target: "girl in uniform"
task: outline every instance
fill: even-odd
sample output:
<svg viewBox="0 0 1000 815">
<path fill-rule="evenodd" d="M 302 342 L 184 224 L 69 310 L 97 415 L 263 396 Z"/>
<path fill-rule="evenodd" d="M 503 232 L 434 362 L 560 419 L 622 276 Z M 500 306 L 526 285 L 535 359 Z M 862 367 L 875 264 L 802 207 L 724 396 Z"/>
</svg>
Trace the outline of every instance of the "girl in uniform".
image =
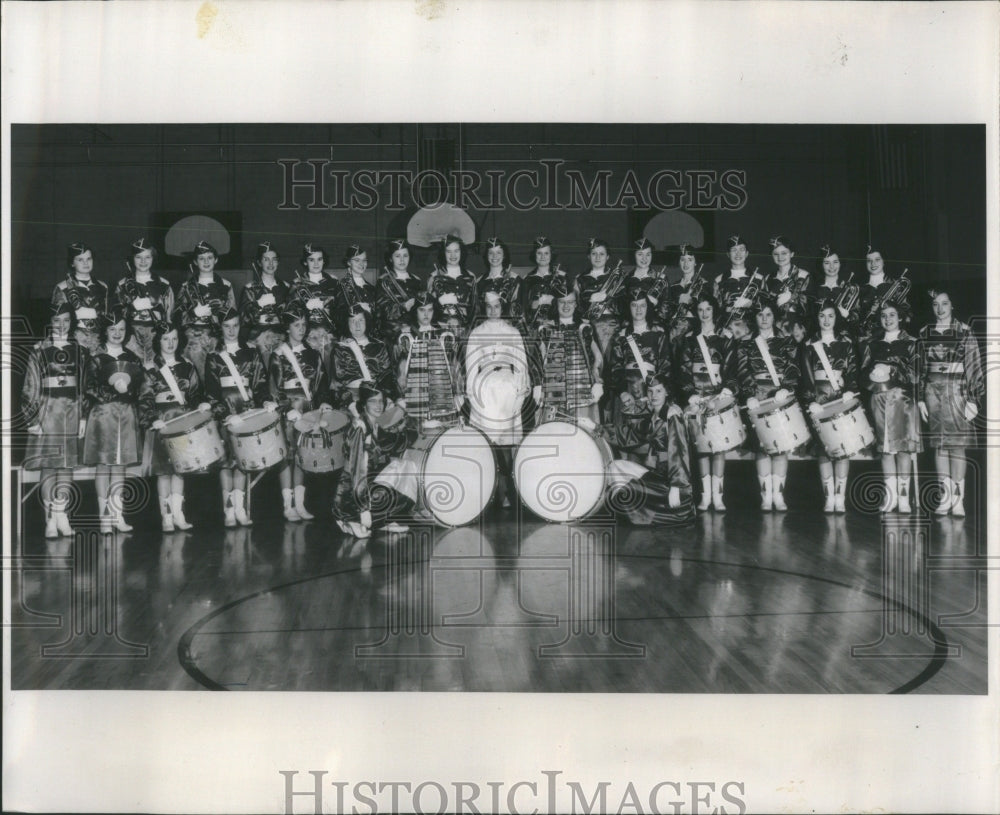
<svg viewBox="0 0 1000 815">
<path fill-rule="evenodd" d="M 627 311 L 626 295 L 622 290 L 624 286 L 616 287 L 614 281 L 609 280 L 609 273 L 605 270 L 610 257 L 609 245 L 601 238 L 592 238 L 588 247 L 590 266 L 589 271 L 578 276 L 575 282 L 577 289 L 581 312 L 594 328 L 602 354 L 606 354 L 611 339 Z M 608 287 L 613 291 L 610 297 L 608 294 Z M 619 288 L 618 293 L 614 292 L 614 288 Z"/>
<path fill-rule="evenodd" d="M 82 407 L 85 390 L 85 374 L 89 356 L 85 349 L 78 345 L 74 337 L 75 311 L 68 301 L 64 300 L 55 307 L 51 318 L 49 336 L 31 349 L 22 392 L 22 409 L 27 421 L 28 440 L 24 463 L 25 470 L 40 470 L 40 491 L 45 514 L 45 537 L 50 538 L 73 535 L 68 516 L 71 494 L 72 470 L 79 465 L 78 446 L 85 424 Z"/>
<path fill-rule="evenodd" d="M 404 398 L 397 402 L 405 411 L 418 431 L 428 419 L 449 427 L 459 422 L 459 408 L 462 401 L 457 390 L 457 341 L 453 334 L 440 328 L 438 324 L 441 316 L 440 308 L 430 293 L 426 291 L 416 294 L 409 316 L 411 321 L 400 334 L 396 355 L 399 361 L 399 389 Z"/>
<path fill-rule="evenodd" d="M 90 358 L 85 379 L 88 412 L 84 437 L 83 464 L 96 467 L 95 480 L 102 532 L 111 532 L 113 528 L 123 532 L 131 531 L 132 527 L 124 522 L 123 514 L 125 467 L 141 462 L 141 450 L 137 405 L 144 377 L 144 365 L 137 355 L 125 347 L 131 333 L 123 307 L 115 306 L 103 320 L 102 344 Z"/>
<path fill-rule="evenodd" d="M 370 336 L 381 339 L 382 331 L 382 321 L 378 306 L 379 290 L 365 279 L 365 272 L 367 268 L 367 256 L 365 251 L 359 244 L 352 244 L 346 250 L 343 261 L 347 270 L 339 282 L 335 297 L 328 309 L 335 327 L 343 326 L 346 322 L 346 314 L 357 306 L 361 306 L 368 315 L 368 332 Z M 340 335 L 342 339 L 347 335 Z"/>
<path fill-rule="evenodd" d="M 253 267 L 253 279 L 243 287 L 239 299 L 239 311 L 244 331 L 248 332 L 255 326 L 271 325 L 280 329 L 282 313 L 291 296 L 291 286 L 277 277 L 280 257 L 270 241 L 265 241 L 257 245 Z"/>
<path fill-rule="evenodd" d="M 651 303 L 650 316 L 665 325 L 669 317 L 668 284 L 666 268 L 662 267 L 659 271 L 653 271 L 651 264 L 653 256 L 653 244 L 645 236 L 634 243 L 633 258 L 636 266 L 626 282 L 627 297 L 631 300 L 637 290 L 642 292 Z"/>
<path fill-rule="evenodd" d="M 385 341 L 394 346 L 397 342 L 401 333 L 411 325 L 410 316 L 418 294 L 426 291 L 426 285 L 408 272 L 411 255 L 409 245 L 405 238 L 395 238 L 389 242 L 384 258 L 385 264 L 382 272 L 377 281 L 377 306 L 384 319 Z"/>
<path fill-rule="evenodd" d="M 779 401 L 785 400 L 797 390 L 799 375 L 797 351 L 799 347 L 792 337 L 779 334 L 775 329 L 775 315 L 771 306 L 765 303 L 755 314 L 756 332 L 753 340 L 741 343 L 738 348 L 736 364 L 730 377 L 730 390 L 738 389 L 741 399 L 750 411 L 756 409 L 762 400 L 774 398 Z M 761 508 L 766 511 L 773 509 L 780 511 L 788 510 L 783 495 L 787 469 L 787 453 L 770 455 L 760 450 L 756 455 L 756 466 L 762 499 Z"/>
<path fill-rule="evenodd" d="M 969 326 L 954 317 L 952 299 L 947 291 L 931 291 L 935 323 L 924 326 L 919 335 L 919 412 L 928 426 L 930 446 L 935 450 L 935 464 L 943 485 L 941 501 L 934 511 L 940 515 L 951 513 L 959 517 L 964 516 L 965 477 L 967 466 L 965 449 L 976 443 L 975 429 L 972 423 L 979 414 L 985 395 L 985 381 L 978 343 Z"/>
<path fill-rule="evenodd" d="M 210 412 L 211 406 L 204 399 L 201 381 L 193 363 L 181 356 L 185 343 L 184 331 L 167 323 L 160 323 L 153 336 L 154 362 L 146 371 L 139 397 L 140 422 L 145 429 L 152 432 L 147 444 L 150 454 L 147 474 L 156 477 L 163 532 L 191 529 L 183 513 L 184 489 L 184 477 L 176 474 L 160 434 L 165 425 L 165 421 L 193 410 Z"/>
<path fill-rule="evenodd" d="M 885 263 L 882 253 L 869 244 L 866 255 L 866 266 L 869 280 L 860 287 L 858 307 L 858 340 L 866 340 L 881 331 L 881 310 L 878 304 L 887 298 L 896 280 L 886 274 Z M 897 291 L 891 299 L 908 314 L 910 310 L 905 293 Z"/>
<path fill-rule="evenodd" d="M 555 316 L 552 287 L 557 278 L 567 279 L 566 275 L 558 265 L 553 270 L 552 265 L 555 259 L 551 242 L 546 236 L 537 236 L 534 241 L 531 257 L 534 267 L 524 279 L 521 286 L 522 308 L 526 324 L 530 330 L 537 333 L 542 326 L 552 324 Z"/>
<path fill-rule="evenodd" d="M 70 271 L 66 278 L 58 283 L 53 290 L 52 301 L 53 308 L 67 301 L 75 312 L 75 323 L 74 338 L 78 344 L 92 354 L 101 342 L 102 320 L 110 307 L 110 294 L 108 286 L 103 282 L 92 277 L 94 258 L 92 248 L 84 243 L 73 243 L 67 249 L 67 261 Z"/>
<path fill-rule="evenodd" d="M 791 323 L 794 318 L 803 319 L 807 309 L 807 290 L 810 284 L 810 277 L 807 270 L 801 269 L 793 264 L 795 253 L 789 240 L 780 236 L 770 239 L 772 250 L 772 259 L 776 268 L 764 281 L 764 295 L 772 301 L 778 327 L 781 333 L 791 334 Z"/>
<path fill-rule="evenodd" d="M 733 397 L 733 390 L 723 384 L 732 379 L 729 372 L 733 362 L 735 341 L 718 333 L 715 328 L 720 306 L 713 296 L 704 294 L 693 305 L 699 321 L 695 332 L 684 338 L 677 358 L 677 381 L 681 399 L 685 402 L 689 433 L 693 439 L 701 430 L 701 415 L 707 401 L 719 396 Z M 698 461 L 701 480 L 701 499 L 698 509 L 703 512 L 711 506 L 718 511 L 725 511 L 723 496 L 725 464 L 725 452 L 698 454 Z"/>
<path fill-rule="evenodd" d="M 330 370 L 332 349 L 336 332 L 330 314 L 330 307 L 336 296 L 340 284 L 335 278 L 324 271 L 328 261 L 328 256 L 324 248 L 316 244 L 308 243 L 303 246 L 300 260 L 301 269 L 293 283 L 290 300 L 304 304 L 307 311 L 309 323 L 315 327 L 317 344 L 326 368 Z"/>
<path fill-rule="evenodd" d="M 338 327 L 342 338 L 333 348 L 333 379 L 343 388 L 336 398 L 340 407 L 350 408 L 353 414 L 362 407 L 355 404 L 357 389 L 363 381 L 373 382 L 387 399 L 394 400 L 399 396 L 396 385 L 396 373 L 393 368 L 388 347 L 381 340 L 371 337 L 369 332 L 370 314 L 361 304 L 354 306 L 343 315 L 343 323 Z"/>
<path fill-rule="evenodd" d="M 497 290 L 506 306 L 505 318 L 518 327 L 523 324 L 523 316 L 521 300 L 521 288 L 522 278 L 511 269 L 509 248 L 495 236 L 486 241 L 484 256 L 488 271 L 477 281 L 478 314 L 485 314 L 485 292 Z"/>
<path fill-rule="evenodd" d="M 308 324 L 306 311 L 298 306 L 291 306 L 284 315 L 288 340 L 276 348 L 271 357 L 269 368 L 269 381 L 272 401 L 277 403 L 284 416 L 284 428 L 286 439 L 286 461 L 279 471 L 285 518 L 290 521 L 311 520 L 315 516 L 306 510 L 304 478 L 302 470 L 296 461 L 297 439 L 295 424 L 307 411 L 330 407 L 330 384 L 319 352 L 304 344 Z"/>
<path fill-rule="evenodd" d="M 465 338 L 471 328 L 475 315 L 477 300 L 477 282 L 475 277 L 466 267 L 467 249 L 461 238 L 450 234 L 443 239 L 438 255 L 438 262 L 428 280 L 428 289 L 440 305 L 445 316 L 445 325 L 461 340 Z"/>
<path fill-rule="evenodd" d="M 219 257 L 215 248 L 205 241 L 199 241 L 193 252 L 194 259 L 191 275 L 181 288 L 177 300 L 177 306 L 185 318 L 184 326 L 188 337 L 187 355 L 196 366 L 200 376 L 204 376 L 205 360 L 218 344 L 220 325 L 224 315 L 237 307 L 232 284 L 214 271 Z"/>
<path fill-rule="evenodd" d="M 130 258 L 124 262 L 129 273 L 117 283 L 113 300 L 123 306 L 133 331 L 130 347 L 147 366 L 153 364 L 155 353 L 153 346 L 153 336 L 159 322 L 170 322 L 173 317 L 174 299 L 173 290 L 167 280 L 152 273 L 152 268 L 156 255 L 156 249 L 144 238 L 140 238 L 131 245 Z"/>
<path fill-rule="evenodd" d="M 714 296 L 721 308 L 719 320 L 724 327 L 733 310 L 746 311 L 752 307 L 753 301 L 743 296 L 753 277 L 748 274 L 746 266 L 748 255 L 747 245 L 739 235 L 734 235 L 729 238 L 727 252 L 731 268 L 728 272 L 718 276 L 714 284 Z M 761 276 L 754 270 L 758 280 L 762 280 Z"/>
<path fill-rule="evenodd" d="M 834 399 L 849 401 L 854 398 L 858 389 L 858 359 L 854 343 L 850 336 L 842 327 L 842 320 L 833 301 L 827 301 L 819 311 L 817 317 L 818 331 L 809 341 L 800 345 L 800 366 L 801 374 L 799 396 L 813 414 L 819 413 L 822 405 Z M 846 486 L 850 458 L 842 458 L 832 461 L 820 444 L 818 451 L 819 471 L 825 498 L 824 513 L 845 512 Z"/>
<path fill-rule="evenodd" d="M 887 495 L 880 511 L 910 513 L 909 494 L 911 455 L 920 451 L 919 423 L 915 395 L 917 380 L 916 365 L 916 340 L 903 329 L 901 315 L 906 313 L 902 306 L 891 301 L 881 308 L 881 328 L 864 345 L 861 374 L 864 386 L 870 393 L 870 412 L 874 419 L 877 449 L 880 454 Z"/>
<path fill-rule="evenodd" d="M 668 338 L 672 347 L 679 347 L 688 333 L 697 330 L 700 322 L 695 312 L 696 300 L 705 289 L 704 277 L 696 278 L 696 259 L 687 245 L 681 245 L 678 263 L 681 270 L 681 278 L 668 288 L 666 305 L 664 325 L 668 332 Z M 692 291 L 693 286 L 697 286 L 697 291 Z"/>
<path fill-rule="evenodd" d="M 807 292 L 810 304 L 809 312 L 814 318 L 827 303 L 832 303 L 839 314 L 842 330 L 849 332 L 852 336 L 856 336 L 858 315 L 858 297 L 850 309 L 836 305 L 846 286 L 850 285 L 850 277 L 842 279 L 840 256 L 827 245 L 821 248 L 823 252 L 822 265 L 822 280 Z"/>
</svg>

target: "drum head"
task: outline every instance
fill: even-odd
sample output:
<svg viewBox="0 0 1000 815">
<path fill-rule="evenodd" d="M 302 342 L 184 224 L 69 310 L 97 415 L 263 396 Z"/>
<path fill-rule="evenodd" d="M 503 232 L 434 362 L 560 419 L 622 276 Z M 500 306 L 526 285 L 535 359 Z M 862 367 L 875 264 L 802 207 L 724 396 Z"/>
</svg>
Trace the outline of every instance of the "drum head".
<svg viewBox="0 0 1000 815">
<path fill-rule="evenodd" d="M 295 429 L 301 433 L 308 433 L 314 430 L 324 429 L 331 433 L 339 430 L 352 422 L 350 417 L 346 412 L 328 409 L 319 409 L 303 414 L 294 424 Z M 325 427 L 320 428 L 320 422 L 325 422 Z"/>
<path fill-rule="evenodd" d="M 518 449 L 514 462 L 514 477 L 518 492 L 523 502 L 537 515 L 550 521 L 563 522 L 581 519 L 597 508 L 603 498 L 607 476 L 608 457 L 596 439 L 584 430 L 570 423 L 557 421 L 542 424 L 527 435 Z"/>
<path fill-rule="evenodd" d="M 821 405 L 821 410 L 813 415 L 817 421 L 824 421 L 854 409 L 858 405 L 858 401 L 854 399 L 847 401 L 841 398 L 825 403 Z"/>
<path fill-rule="evenodd" d="M 273 413 L 262 409 L 253 409 L 240 414 L 242 422 L 238 424 L 229 426 L 231 435 L 249 435 L 260 431 L 280 422 L 280 415 L 276 412 Z"/>
<path fill-rule="evenodd" d="M 160 431 L 162 437 L 168 437 L 185 433 L 198 427 L 211 419 L 211 415 L 207 413 L 198 411 L 193 411 L 175 417 L 164 422 L 164 428 Z"/>
<path fill-rule="evenodd" d="M 706 412 L 715 414 L 730 409 L 735 403 L 735 396 L 717 395 L 709 399 L 705 404 Z"/>
<path fill-rule="evenodd" d="M 421 476 L 423 497 L 427 508 L 442 525 L 459 526 L 475 521 L 486 507 L 496 484 L 496 465 L 491 445 L 483 434 L 471 427 L 453 427 L 437 435 L 427 448 L 424 456 Z"/>
</svg>

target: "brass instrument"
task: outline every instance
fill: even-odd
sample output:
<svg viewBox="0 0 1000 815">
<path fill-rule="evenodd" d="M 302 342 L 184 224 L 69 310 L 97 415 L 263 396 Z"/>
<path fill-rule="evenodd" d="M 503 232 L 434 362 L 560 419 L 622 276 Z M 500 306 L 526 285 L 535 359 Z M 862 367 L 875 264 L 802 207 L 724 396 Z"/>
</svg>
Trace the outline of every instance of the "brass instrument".
<svg viewBox="0 0 1000 815">
<path fill-rule="evenodd" d="M 800 270 L 794 266 L 790 270 L 789 277 L 783 282 L 781 291 L 779 293 L 789 292 L 792 296 L 793 300 L 798 297 L 809 283 L 812 278 L 807 274 L 803 276 L 798 274 Z"/>
<path fill-rule="evenodd" d="M 410 299 L 406 291 L 396 278 L 394 271 L 388 267 L 384 267 L 385 274 L 382 275 L 381 281 L 388 281 L 388 283 L 383 282 L 382 288 L 398 307 L 403 311 L 405 302 Z"/>
<path fill-rule="evenodd" d="M 627 278 L 623 268 L 622 261 L 619 261 L 612 271 L 606 275 L 601 287 L 598 291 L 606 295 L 604 299 L 594 304 L 592 298 L 585 315 L 591 323 L 598 319 L 602 311 L 608 306 L 611 299 L 619 294 L 625 286 Z"/>
<path fill-rule="evenodd" d="M 723 329 L 728 329 L 733 321 L 738 318 L 742 319 L 749 310 L 753 308 L 754 304 L 760 296 L 764 279 L 760 273 L 758 268 L 755 269 L 748 279 L 747 284 L 737 299 L 746 299 L 750 301 L 750 305 L 742 308 L 735 308 L 731 309 L 723 325 Z"/>
<path fill-rule="evenodd" d="M 646 297 L 656 300 L 658 306 L 664 293 L 669 288 L 669 279 L 666 273 L 666 267 L 662 267 L 657 274 L 658 275 L 647 293 Z"/>
<path fill-rule="evenodd" d="M 190 287 L 188 290 L 191 297 L 198 305 L 205 306 L 210 309 L 210 318 L 211 324 L 215 327 L 221 327 L 220 321 L 214 310 L 205 300 L 200 291 L 199 285 L 197 281 L 198 272 L 193 263 L 189 263 L 189 269 L 192 275 L 184 285 L 184 289 Z"/>
<path fill-rule="evenodd" d="M 875 298 L 869 311 L 864 320 L 864 324 L 870 324 L 877 316 L 879 312 L 887 303 L 898 298 L 906 299 L 909 294 L 912 283 L 906 276 L 909 268 L 905 268 L 900 277 L 893 281 L 889 288 L 880 296 Z"/>
<path fill-rule="evenodd" d="M 131 306 L 133 301 L 141 296 L 136 287 L 138 284 L 134 277 L 134 270 L 131 263 L 127 260 L 123 261 L 126 271 L 126 276 L 123 278 L 121 286 L 127 299 L 127 303 L 121 304 Z"/>
<path fill-rule="evenodd" d="M 691 299 L 686 303 L 679 303 L 671 318 L 671 323 L 674 323 L 683 318 L 686 311 L 690 310 L 700 297 L 708 281 L 702 274 L 705 264 L 701 264 L 692 279 L 688 293 Z"/>
<path fill-rule="evenodd" d="M 78 311 L 86 306 L 76 288 L 76 281 L 72 272 L 67 272 L 67 280 L 68 284 L 65 290 L 66 299 L 72 307 L 74 311 Z"/>
<path fill-rule="evenodd" d="M 551 312 L 552 310 L 552 302 L 540 304 L 534 313 L 533 324 L 536 329 L 540 328 L 546 323 L 551 322 L 552 318 Z M 566 275 L 561 268 L 561 264 L 557 263 L 555 268 L 550 273 L 550 278 L 553 279 L 558 275 Z M 541 292 L 545 294 L 550 292 Z"/>
<path fill-rule="evenodd" d="M 860 295 L 860 286 L 851 283 L 854 277 L 854 272 L 852 271 L 835 300 L 835 306 L 840 309 L 850 312 L 857 303 Z"/>
</svg>

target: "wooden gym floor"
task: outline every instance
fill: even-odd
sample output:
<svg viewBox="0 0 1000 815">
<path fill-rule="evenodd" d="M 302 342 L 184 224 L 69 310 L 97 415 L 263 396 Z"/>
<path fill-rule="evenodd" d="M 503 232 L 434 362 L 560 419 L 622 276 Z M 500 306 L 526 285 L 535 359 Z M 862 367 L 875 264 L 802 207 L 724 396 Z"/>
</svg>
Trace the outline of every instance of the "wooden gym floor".
<svg viewBox="0 0 1000 815">
<path fill-rule="evenodd" d="M 880 515 L 870 507 L 839 516 L 824 516 L 814 462 L 792 462 L 787 490 L 788 513 L 760 513 L 751 462 L 728 464 L 726 514 L 705 513 L 687 526 L 654 529 L 615 525 L 602 515 L 574 527 L 541 523 L 525 511 L 488 509 L 478 525 L 450 530 L 413 527 L 407 535 L 378 534 L 365 542 L 342 536 L 328 516 L 289 525 L 281 519 L 276 480 L 270 474 L 256 487 L 253 528 L 227 530 L 221 525 L 217 481 L 209 476 L 188 479 L 188 519 L 198 523 L 189 533 L 161 534 L 154 505 L 131 517 L 136 531 L 104 538 L 82 531 L 73 539 L 45 542 L 36 498 L 27 501 L 21 555 L 12 574 L 12 689 L 96 689 L 348 691 L 440 691 L 782 693 L 987 693 L 984 488 L 972 485 L 985 457 L 971 462 L 967 518 Z M 871 505 L 876 465 L 852 464 L 854 500 Z M 310 506 L 329 507 L 328 484 L 317 482 Z M 91 484 L 81 497 L 83 509 L 94 504 Z"/>
</svg>

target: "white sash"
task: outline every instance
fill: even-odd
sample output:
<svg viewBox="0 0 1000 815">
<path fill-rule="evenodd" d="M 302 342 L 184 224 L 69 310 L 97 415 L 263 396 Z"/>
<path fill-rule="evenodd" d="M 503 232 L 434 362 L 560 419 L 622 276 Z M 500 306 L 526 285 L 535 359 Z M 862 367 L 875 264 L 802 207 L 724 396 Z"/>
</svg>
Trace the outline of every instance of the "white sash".
<svg viewBox="0 0 1000 815">
<path fill-rule="evenodd" d="M 290 346 L 286 344 L 282 344 L 281 351 L 292 367 L 296 377 L 307 399 L 312 400 L 310 388 L 297 359 Z"/>
<path fill-rule="evenodd" d="M 653 366 L 644 360 L 633 335 L 629 334 L 626 339 L 632 354 L 638 366 L 640 374 L 645 378 L 647 374 L 647 371 L 651 372 Z"/>
<path fill-rule="evenodd" d="M 712 361 L 710 352 L 704 335 L 698 333 L 696 337 L 698 343 L 712 384 L 716 386 L 720 384 L 721 378 L 716 370 L 716 366 Z"/>
<path fill-rule="evenodd" d="M 781 383 L 768 348 L 767 341 L 761 336 L 757 334 L 755 341 L 761 353 L 764 362 L 772 379 L 774 386 L 780 388 Z"/>
<path fill-rule="evenodd" d="M 173 374 L 169 365 L 165 364 L 159 369 L 175 400 L 181 405 L 185 405 L 185 399 Z"/>
<path fill-rule="evenodd" d="M 243 378 L 239 372 L 233 360 L 227 351 L 224 350 L 220 352 L 220 357 L 227 367 L 236 385 L 242 400 L 246 403 L 250 403 L 251 399 L 243 383 Z"/>
<path fill-rule="evenodd" d="M 837 372 L 833 369 L 824 348 L 822 340 L 818 340 L 812 344 L 830 383 L 835 389 L 840 390 L 841 379 Z"/>
<path fill-rule="evenodd" d="M 348 346 L 354 355 L 359 365 L 363 380 L 375 382 L 368 367 L 362 351 L 356 340 L 351 339 L 347 341 Z"/>
</svg>

